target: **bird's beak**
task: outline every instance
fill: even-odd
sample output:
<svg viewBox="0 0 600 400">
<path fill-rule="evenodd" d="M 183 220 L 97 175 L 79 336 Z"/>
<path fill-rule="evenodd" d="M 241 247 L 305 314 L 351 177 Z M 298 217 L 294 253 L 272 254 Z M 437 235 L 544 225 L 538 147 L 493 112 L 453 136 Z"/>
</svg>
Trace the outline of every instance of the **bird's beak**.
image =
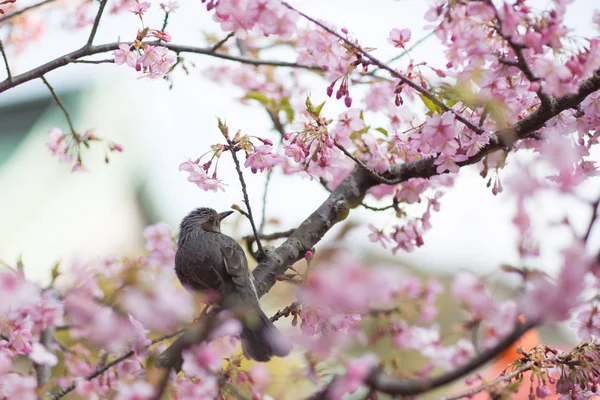
<svg viewBox="0 0 600 400">
<path fill-rule="evenodd" d="M 226 211 L 219 214 L 219 221 L 221 221 L 233 213 L 235 211 Z"/>
</svg>

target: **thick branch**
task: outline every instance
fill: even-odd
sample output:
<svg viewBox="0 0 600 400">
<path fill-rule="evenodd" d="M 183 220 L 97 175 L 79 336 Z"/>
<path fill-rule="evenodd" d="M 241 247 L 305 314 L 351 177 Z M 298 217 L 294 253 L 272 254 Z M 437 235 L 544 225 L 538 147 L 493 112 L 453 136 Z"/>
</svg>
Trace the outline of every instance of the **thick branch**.
<svg viewBox="0 0 600 400">
<path fill-rule="evenodd" d="M 346 218 L 350 209 L 360 205 L 367 191 L 380 182 L 358 165 L 349 176 L 342 181 L 319 208 L 305 220 L 287 240 L 264 260 L 263 259 L 253 271 L 259 296 L 265 295 L 275 283 L 277 276 L 284 274 L 288 267 L 303 257 L 306 251 L 312 249 L 323 237 L 332 226 Z M 458 165 L 462 166 L 474 164 L 490 153 L 510 146 L 517 140 L 526 138 L 542 127 L 549 120 L 565 110 L 575 107 L 589 95 L 600 89 L 600 75 L 596 75 L 582 82 L 578 92 L 554 99 L 548 107 L 539 107 L 510 128 L 501 130 L 490 136 L 490 142 L 477 154 Z M 412 178 L 428 178 L 437 174 L 434 157 L 407 163 L 393 165 L 388 173 L 382 175 L 387 179 L 397 182 L 404 182 Z"/>
<path fill-rule="evenodd" d="M 47 63 L 26 72 L 0 82 L 0 93 L 29 81 L 36 79 L 49 72 L 88 56 L 107 52 L 117 50 L 122 42 L 116 42 L 93 46 L 85 46 L 79 49 L 55 59 Z M 164 46 L 177 53 L 189 53 L 207 55 L 214 57 L 256 66 L 264 65 L 271 66 L 288 67 L 305 69 L 317 71 L 322 71 L 320 67 L 301 64 L 291 62 L 264 60 L 243 57 L 239 57 L 228 54 L 213 52 L 211 48 L 203 48 L 190 46 L 160 43 Z M 146 44 L 159 45 L 159 41 L 153 41 Z M 131 42 L 125 42 L 125 44 L 131 45 Z"/>
<path fill-rule="evenodd" d="M 452 382 L 474 371 L 493 359 L 506 350 L 523 335 L 537 324 L 535 321 L 530 321 L 523 324 L 518 324 L 512 332 L 493 347 L 484 351 L 467 363 L 449 372 L 439 376 L 424 380 L 405 380 L 384 375 L 381 371 L 377 370 L 372 373 L 367 380 L 367 384 L 372 388 L 378 391 L 390 394 L 405 396 L 417 395 Z"/>
</svg>

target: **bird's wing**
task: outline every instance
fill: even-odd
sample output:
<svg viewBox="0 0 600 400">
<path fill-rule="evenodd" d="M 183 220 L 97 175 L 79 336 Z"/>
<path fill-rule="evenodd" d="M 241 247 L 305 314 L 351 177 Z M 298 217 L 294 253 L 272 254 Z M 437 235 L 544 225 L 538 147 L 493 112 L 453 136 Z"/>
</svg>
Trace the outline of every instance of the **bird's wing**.
<svg viewBox="0 0 600 400">
<path fill-rule="evenodd" d="M 249 270 L 247 264 L 247 260 L 243 250 L 235 240 L 231 239 L 231 241 L 228 240 L 224 246 L 221 246 L 221 251 L 225 268 L 236 288 L 241 293 L 246 294 L 250 294 L 254 292 L 253 284 L 250 279 Z"/>
<path fill-rule="evenodd" d="M 210 258 L 206 257 L 203 252 L 197 251 L 188 252 L 178 252 L 176 255 L 176 272 L 183 285 L 197 291 L 201 291 L 210 289 L 222 294 L 224 286 L 224 279 L 215 266 Z"/>
</svg>

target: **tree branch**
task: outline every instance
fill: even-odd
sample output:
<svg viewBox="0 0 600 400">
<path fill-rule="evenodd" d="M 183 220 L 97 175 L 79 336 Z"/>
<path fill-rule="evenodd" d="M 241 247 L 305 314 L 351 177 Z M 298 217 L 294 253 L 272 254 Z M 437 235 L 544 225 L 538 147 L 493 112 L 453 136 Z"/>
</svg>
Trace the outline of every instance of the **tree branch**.
<svg viewBox="0 0 600 400">
<path fill-rule="evenodd" d="M 257 252 L 258 254 L 256 258 L 259 260 L 263 258 L 265 254 L 262 244 L 260 240 L 259 234 L 255 224 L 247 191 L 246 185 L 237 155 L 235 149 L 236 145 L 233 141 L 228 140 L 231 152 L 242 189 L 245 205 L 246 203 L 247 215 L 250 222 L 258 249 Z"/>
<path fill-rule="evenodd" d="M 66 108 L 52 87 L 43 75 L 42 74 L 41 78 L 44 83 L 48 88 L 51 93 L 52 96 L 59 107 L 60 107 L 64 114 L 67 120 L 70 130 L 73 135 L 77 135 L 76 131 L 75 130 L 70 116 Z"/>
<path fill-rule="evenodd" d="M 57 58 L 40 66 L 18 75 L 14 76 L 12 80 L 6 79 L 0 83 L 0 93 L 29 81 L 36 79 L 49 72 L 88 56 L 107 52 L 117 50 L 120 44 L 132 45 L 132 42 L 116 42 L 93 46 L 86 46 Z M 211 48 L 204 48 L 166 43 L 162 43 L 163 46 L 177 53 L 189 53 L 207 55 L 218 58 L 256 66 L 264 65 L 305 69 L 317 71 L 323 71 L 320 67 L 290 62 L 265 60 L 255 59 L 243 57 L 239 57 L 223 53 L 213 52 Z M 152 45 L 158 45 L 159 41 L 154 41 L 145 43 Z"/>
<path fill-rule="evenodd" d="M 385 393 L 394 395 L 409 396 L 417 395 L 452 382 L 472 372 L 490 361 L 513 345 L 516 341 L 528 331 L 537 325 L 537 321 L 529 321 L 522 324 L 518 322 L 512 333 L 507 336 L 499 342 L 493 347 L 482 352 L 467 363 L 451 371 L 442 375 L 424 380 L 405 380 L 387 376 L 383 374 L 380 370 L 374 370 L 367 379 L 367 385 L 376 390 Z"/>
<path fill-rule="evenodd" d="M 97 370 L 93 373 L 84 378 L 89 381 L 101 375 L 109 369 L 125 360 L 134 355 L 134 351 L 129 351 L 107 364 L 103 367 Z M 52 400 L 57 400 L 61 398 L 75 389 L 76 385 L 72 384 L 57 393 L 52 396 Z M 163 336 L 153 340 L 148 347 L 162 341 L 173 337 L 178 335 L 184 331 L 179 329 L 179 331 L 169 334 Z"/>
<path fill-rule="evenodd" d="M 0 52 L 1 52 L 7 74 L 7 79 L 9 82 L 12 81 L 12 76 L 8 60 L 3 43 L 1 39 L 0 40 Z"/>
<path fill-rule="evenodd" d="M 99 9 L 97 13 L 91 30 L 90 35 L 86 44 L 86 48 L 92 46 L 93 41 L 97 31 L 99 24 L 101 18 L 105 7 L 107 3 L 107 0 L 100 0 L 100 2 Z"/>
</svg>

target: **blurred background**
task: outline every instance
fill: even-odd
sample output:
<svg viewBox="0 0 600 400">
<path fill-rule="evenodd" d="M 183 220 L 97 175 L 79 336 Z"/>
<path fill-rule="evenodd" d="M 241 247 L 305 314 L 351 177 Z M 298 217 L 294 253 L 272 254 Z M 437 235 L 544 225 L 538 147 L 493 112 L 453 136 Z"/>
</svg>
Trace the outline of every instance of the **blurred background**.
<svg viewBox="0 0 600 400">
<path fill-rule="evenodd" d="M 110 164 L 105 165 L 103 149 L 93 147 L 83 155 L 88 173 L 72 173 L 69 165 L 59 163 L 46 147 L 48 129 L 57 126 L 67 131 L 66 119 L 39 79 L 0 94 L 0 260 L 12 265 L 21 255 L 28 278 L 47 283 L 52 266 L 61 259 L 64 263 L 91 262 L 113 255 L 136 254 L 143 250 L 142 230 L 146 225 L 165 220 L 176 231 L 180 219 L 196 206 L 209 206 L 221 210 L 243 202 L 238 182 L 228 156 L 220 161 L 219 172 L 227 185 L 224 193 L 203 192 L 187 180 L 187 174 L 177 171 L 180 162 L 198 157 L 221 139 L 216 117 L 226 120 L 231 130 L 274 139 L 278 138 L 266 113 L 257 104 L 244 105 L 236 101 L 245 93 L 231 85 L 218 84 L 205 77 L 207 67 L 233 64 L 206 56 L 185 54 L 185 59 L 195 64 L 188 75 L 179 69 L 172 75 L 173 86 L 162 80 L 137 79 L 137 73 L 128 67 L 109 64 L 94 65 L 72 64 L 45 75 L 67 107 L 79 132 L 94 128 L 99 136 L 122 144 L 125 152 L 111 155 Z M 442 209 L 431 217 L 432 228 L 425 236 L 425 245 L 409 254 L 390 252 L 368 242 L 368 222 L 380 228 L 394 220 L 393 212 L 375 213 L 358 207 L 348 218 L 355 226 L 344 238 L 344 244 L 365 259 L 405 264 L 423 276 L 437 276 L 446 282 L 458 268 L 474 270 L 491 280 L 503 277 L 498 266 L 517 262 L 516 231 L 511 224 L 515 205 L 509 192 L 494 197 L 474 168 L 462 168 L 453 188 L 441 199 Z M 423 16 L 428 8 L 428 2 L 413 0 L 367 2 L 356 0 L 332 1 L 289 1 L 312 16 L 348 29 L 364 46 L 376 48 L 375 53 L 382 60 L 397 55 L 387 40 L 391 28 L 411 28 L 413 42 L 425 36 Z M 316 182 L 275 172 L 270 185 L 266 218 L 278 220 L 267 227 L 266 233 L 295 227 L 326 199 L 328 193 Z M 18 53 L 7 50 L 14 76 L 80 47 L 89 36 L 88 28 L 80 30 L 62 29 L 65 22 L 60 15 L 44 13 L 49 27 L 37 41 Z M 545 248 L 557 250 L 540 261 L 550 274 L 559 266 L 558 252 L 568 236 L 567 232 L 544 229 L 545 223 L 567 217 L 583 230 L 592 213 L 578 202 L 538 195 L 534 220 L 540 228 L 536 233 Z M 204 46 L 206 33 L 225 37 L 199 0 L 185 5 L 170 16 L 168 30 L 174 43 Z M 94 43 L 98 44 L 133 39 L 140 25 L 137 17 L 127 12 L 115 16 L 105 13 Z M 568 7 L 567 24 L 578 38 L 599 35 L 591 20 L 598 0 L 577 0 Z M 411 53 L 413 59 L 440 68 L 446 64 L 438 40 L 432 36 Z M 342 103 L 327 99 L 324 82 L 314 78 L 309 84 L 313 104 L 328 100 L 323 112 L 334 119 L 344 108 Z M 253 210 L 260 220 L 265 175 L 245 172 Z M 239 216 L 224 227 L 224 232 L 238 237 L 251 233 L 249 224 Z M 163 14 L 154 2 L 145 19 L 147 26 L 161 27 Z M 583 196 L 593 199 L 600 193 L 597 179 L 584 187 Z M 290 53 L 273 51 L 269 58 L 294 60 Z M 539 10 L 551 7 L 551 1 L 532 1 Z M 325 237 L 325 243 L 335 237 L 343 227 L 339 226 Z M 512 155 L 502 176 L 508 175 L 513 167 Z M 355 104 L 359 105 L 361 87 L 354 89 Z M 0 68 L 0 81 L 6 78 L 4 68 Z"/>
</svg>

